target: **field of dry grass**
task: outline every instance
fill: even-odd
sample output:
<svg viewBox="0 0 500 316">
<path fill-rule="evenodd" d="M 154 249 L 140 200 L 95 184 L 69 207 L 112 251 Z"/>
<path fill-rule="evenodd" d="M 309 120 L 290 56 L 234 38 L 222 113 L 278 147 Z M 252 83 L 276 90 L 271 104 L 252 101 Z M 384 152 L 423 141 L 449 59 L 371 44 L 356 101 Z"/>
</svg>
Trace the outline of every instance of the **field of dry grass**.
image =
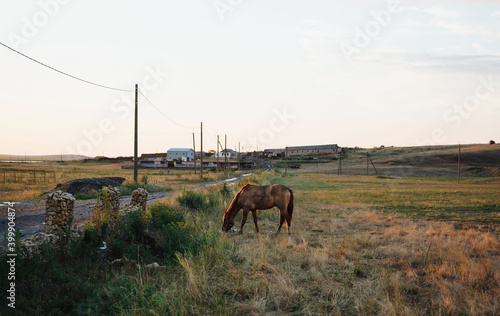
<svg viewBox="0 0 500 316">
<path fill-rule="evenodd" d="M 197 254 L 177 253 L 176 264 L 159 269 L 145 269 L 146 261 L 139 266 L 131 265 L 112 272 L 105 284 L 100 284 L 99 295 L 112 300 L 114 310 L 121 314 L 220 315 L 498 315 L 500 311 L 500 216 L 500 177 L 465 177 L 459 185 L 453 177 L 415 176 L 338 175 L 320 171 L 331 168 L 331 163 L 304 164 L 302 169 L 290 171 L 286 177 L 283 169 L 251 177 L 249 181 L 258 184 L 283 183 L 295 192 L 295 208 L 291 234 L 273 235 L 279 220 L 277 210 L 258 210 L 260 233 L 255 233 L 252 221 L 248 219 L 243 235 L 221 232 L 222 216 L 231 199 L 220 195 L 221 188 L 213 186 L 201 191 L 217 198 L 218 207 L 207 210 L 184 210 L 176 196 L 163 201 L 169 207 L 186 212 L 186 222 L 203 235 L 205 245 Z M 75 164 L 62 166 L 59 174 L 69 178 L 114 175 L 131 179 L 130 171 L 100 164 L 90 165 Z M 170 185 L 185 186 L 198 180 L 196 175 L 185 173 L 151 174 L 149 180 Z M 245 183 L 244 179 L 231 188 L 231 196 Z M 237 228 L 241 219 L 240 213 L 234 222 Z M 208 178 L 220 176 L 210 174 Z"/>
<path fill-rule="evenodd" d="M 40 195 L 52 189 L 59 183 L 64 183 L 68 181 L 81 178 L 104 177 L 122 177 L 126 179 L 125 184 L 129 184 L 133 183 L 133 170 L 129 169 L 122 169 L 120 163 L 112 163 L 90 162 L 86 163 L 79 161 L 61 163 L 55 162 L 31 163 L 0 163 L 0 200 L 5 200 L 16 201 L 34 199 L 41 199 Z M 175 170 L 155 170 L 139 169 L 139 182 L 151 184 L 166 189 L 188 188 L 192 185 L 201 181 L 199 173 L 195 174 L 193 171 Z M 213 181 L 227 177 L 222 171 L 218 173 L 205 171 L 203 181 Z M 3 175 L 3 169 L 7 170 L 14 169 L 18 170 L 15 175 L 12 171 L 6 171 L 6 181 L 4 181 Z M 43 180 L 43 171 L 47 171 L 45 184 Z M 35 183 L 33 171 L 37 171 Z"/>
<path fill-rule="evenodd" d="M 291 235 L 272 236 L 279 221 L 277 211 L 258 211 L 261 234 L 256 234 L 249 219 L 243 235 L 218 233 L 220 216 L 198 215 L 194 220 L 204 229 L 220 236 L 197 256 L 178 256 L 180 273 L 146 273 L 140 276 L 144 286 L 154 285 L 169 311 L 181 314 L 263 315 L 497 315 L 500 311 L 500 251 L 498 213 L 497 203 L 494 214 L 476 216 L 469 214 L 468 220 L 443 221 L 424 215 L 415 217 L 413 211 L 399 212 L 394 210 L 394 205 L 405 201 L 416 192 L 433 192 L 437 186 L 442 196 L 453 195 L 446 203 L 449 207 L 462 207 L 468 204 L 475 205 L 474 194 L 483 194 L 483 202 L 498 203 L 497 189 L 499 179 L 492 180 L 493 184 L 472 181 L 461 190 L 470 194 L 453 194 L 457 188 L 454 183 L 399 179 L 387 197 L 379 198 L 386 184 L 376 177 L 345 177 L 310 175 L 300 175 L 293 177 L 268 177 L 263 183 L 282 183 L 294 188 L 296 204 Z M 410 209 L 413 205 L 430 205 L 435 202 L 424 195 L 422 199 L 410 198 L 406 207 Z M 138 299 L 134 308 L 140 312 L 144 312 Z M 175 200 L 170 202 L 175 208 Z M 207 222 L 216 224 L 206 226 Z"/>
</svg>

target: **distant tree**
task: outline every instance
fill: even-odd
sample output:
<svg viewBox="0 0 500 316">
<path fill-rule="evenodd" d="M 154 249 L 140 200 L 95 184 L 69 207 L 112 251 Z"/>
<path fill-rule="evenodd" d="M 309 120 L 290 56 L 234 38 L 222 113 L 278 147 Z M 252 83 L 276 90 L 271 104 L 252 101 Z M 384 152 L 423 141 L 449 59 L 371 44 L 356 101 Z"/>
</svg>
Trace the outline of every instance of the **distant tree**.
<svg viewBox="0 0 500 316">
<path fill-rule="evenodd" d="M 212 149 L 207 152 L 207 156 L 209 157 L 213 156 L 216 152 L 216 151 Z"/>
<path fill-rule="evenodd" d="M 495 141 L 494 140 L 490 140 L 489 144 L 495 144 Z"/>
</svg>

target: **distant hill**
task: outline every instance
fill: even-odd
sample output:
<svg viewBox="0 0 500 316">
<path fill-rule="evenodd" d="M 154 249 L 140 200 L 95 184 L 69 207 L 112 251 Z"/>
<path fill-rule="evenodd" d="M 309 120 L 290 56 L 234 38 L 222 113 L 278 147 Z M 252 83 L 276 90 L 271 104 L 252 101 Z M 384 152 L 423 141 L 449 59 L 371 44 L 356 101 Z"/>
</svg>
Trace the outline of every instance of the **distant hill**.
<svg viewBox="0 0 500 316">
<path fill-rule="evenodd" d="M 71 161 L 87 159 L 92 158 L 87 156 L 81 155 L 67 154 L 59 155 L 61 154 L 49 155 L 18 155 L 0 154 L 0 161 L 26 161 L 24 160 L 33 161 L 61 161 L 61 159 L 64 161 Z"/>
</svg>

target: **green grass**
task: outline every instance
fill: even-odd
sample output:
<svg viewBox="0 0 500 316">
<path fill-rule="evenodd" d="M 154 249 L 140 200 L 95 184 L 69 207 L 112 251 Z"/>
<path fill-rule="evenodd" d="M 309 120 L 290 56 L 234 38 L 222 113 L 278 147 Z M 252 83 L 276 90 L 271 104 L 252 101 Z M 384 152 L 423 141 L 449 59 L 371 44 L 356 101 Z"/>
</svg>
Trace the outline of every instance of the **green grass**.
<svg viewBox="0 0 500 316">
<path fill-rule="evenodd" d="M 220 185 L 170 198 L 163 203 L 154 205 L 143 212 L 132 212 L 121 218 L 118 224 L 89 228 L 84 237 L 58 250 L 49 245 L 42 256 L 19 261 L 18 313 L 34 315 L 54 314 L 159 315 L 293 315 L 423 314 L 438 315 L 498 314 L 500 306 L 496 298 L 500 285 L 500 247 L 495 233 L 483 232 L 466 225 L 467 221 L 481 219 L 484 212 L 490 229 L 499 229 L 493 213 L 484 210 L 491 206 L 497 209 L 499 179 L 469 180 L 459 185 L 452 181 L 417 178 L 383 178 L 372 176 L 297 175 L 284 177 L 276 173 L 264 173 L 243 180 L 234 186 Z M 256 184 L 282 183 L 294 190 L 295 206 L 291 237 L 283 233 L 275 237 L 268 231 L 275 231 L 279 219 L 276 210 L 258 210 L 260 234 L 254 233 L 250 217 L 243 235 L 221 232 L 221 219 L 234 195 L 247 181 Z M 474 210 L 461 217 L 457 211 L 462 207 Z M 157 269 L 145 268 L 151 262 L 157 262 L 164 267 Z M 109 252 L 99 250 L 103 240 L 107 242 Z M 0 265 L 0 274 L 6 274 L 6 265 Z M 454 224 L 447 223 L 443 218 L 454 220 Z M 464 228 L 457 228 L 456 223 L 464 224 Z"/>
<path fill-rule="evenodd" d="M 274 179 L 272 183 L 279 183 L 287 185 L 307 200 L 313 200 L 319 203 L 336 204 L 356 203 L 369 205 L 378 210 L 385 213 L 397 213 L 433 219 L 487 221 L 500 221 L 498 217 L 500 210 L 500 192 L 497 188 L 500 179 L 493 180 L 478 184 L 473 178 L 457 185 L 456 180 L 447 179 L 402 178 L 366 176 L 305 175 L 301 176 L 282 177 Z"/>
<path fill-rule="evenodd" d="M 133 191 L 139 188 L 143 188 L 144 189 L 150 193 L 159 192 L 171 191 L 173 189 L 150 184 L 137 184 L 132 183 L 128 184 L 124 184 L 118 187 L 121 196 L 127 196 L 131 195 Z"/>
</svg>

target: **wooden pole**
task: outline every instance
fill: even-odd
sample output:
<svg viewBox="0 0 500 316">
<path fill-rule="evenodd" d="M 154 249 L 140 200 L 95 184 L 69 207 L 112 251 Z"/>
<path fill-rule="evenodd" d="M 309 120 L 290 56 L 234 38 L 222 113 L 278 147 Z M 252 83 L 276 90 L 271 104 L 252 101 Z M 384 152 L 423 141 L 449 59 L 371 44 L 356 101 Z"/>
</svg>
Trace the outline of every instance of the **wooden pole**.
<svg viewBox="0 0 500 316">
<path fill-rule="evenodd" d="M 338 171 L 338 175 L 341 175 L 342 167 L 342 157 L 343 156 L 339 155 L 339 162 Z"/>
<path fill-rule="evenodd" d="M 225 144 L 223 152 L 224 152 L 224 156 L 225 170 L 227 173 L 227 134 L 225 134 Z"/>
<path fill-rule="evenodd" d="M 369 154 L 370 153 L 366 152 L 366 162 L 367 176 L 369 173 Z"/>
<path fill-rule="evenodd" d="M 219 170 L 220 169 L 219 162 L 219 146 L 220 144 L 219 139 L 219 135 L 217 135 L 217 144 L 216 157 L 217 169 L 215 170 Z"/>
<path fill-rule="evenodd" d="M 240 158 L 241 160 L 240 155 L 241 149 L 240 142 L 238 142 L 238 156 L 237 154 L 238 158 L 238 170 L 240 170 Z"/>
<path fill-rule="evenodd" d="M 200 145 L 201 149 L 200 150 L 200 178 L 203 179 L 203 124 L 201 121 L 201 136 Z"/>
<path fill-rule="evenodd" d="M 194 132 L 192 133 L 193 137 L 193 143 L 194 159 L 194 174 L 196 174 L 196 157 L 195 142 L 195 134 Z"/>
<path fill-rule="evenodd" d="M 461 147 L 459 143 L 458 148 L 458 163 L 457 178 L 458 176 L 457 180 L 459 184 L 460 182 L 460 165 L 461 151 Z"/>
<path fill-rule="evenodd" d="M 134 180 L 135 184 L 138 184 L 138 154 L 138 84 L 136 84 L 135 87 L 135 109 L 134 130 Z"/>
<path fill-rule="evenodd" d="M 370 156 L 368 154 L 367 158 L 368 157 L 371 164 L 376 174 L 378 175 L 378 172 Z"/>
<path fill-rule="evenodd" d="M 286 147 L 285 150 L 285 163 L 286 161 L 285 166 L 285 176 L 287 175 L 288 163 L 288 147 Z"/>
</svg>

